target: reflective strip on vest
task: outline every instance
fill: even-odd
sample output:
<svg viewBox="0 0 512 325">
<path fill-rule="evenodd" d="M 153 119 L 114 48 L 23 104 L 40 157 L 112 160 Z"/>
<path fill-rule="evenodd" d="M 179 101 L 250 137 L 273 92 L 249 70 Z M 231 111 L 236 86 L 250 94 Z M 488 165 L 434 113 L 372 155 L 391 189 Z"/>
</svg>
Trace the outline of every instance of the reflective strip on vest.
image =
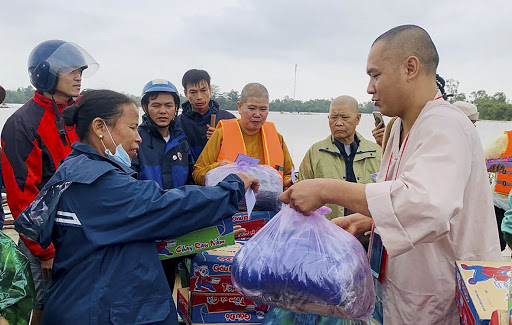
<svg viewBox="0 0 512 325">
<path fill-rule="evenodd" d="M 496 183 L 499 184 L 500 184 L 504 186 L 510 186 L 508 187 L 512 186 L 512 183 L 504 182 L 505 181 L 496 180 Z"/>
<path fill-rule="evenodd" d="M 506 194 L 509 194 L 512 187 L 512 167 L 505 167 L 505 171 L 502 173 L 500 172 L 496 173 L 496 179 L 495 192 Z M 507 147 L 505 151 L 499 158 L 503 158 L 512 156 L 512 131 L 505 131 L 508 137 L 508 142 Z"/>
<path fill-rule="evenodd" d="M 217 161 L 219 162 L 225 160 L 233 162 L 235 161 L 238 154 L 248 155 L 246 146 L 243 140 L 243 135 L 239 123 L 239 119 L 220 120 L 216 128 L 223 128 L 223 137 L 221 146 Z M 261 129 L 264 157 L 264 164 L 275 168 L 283 178 L 284 160 L 284 155 L 275 126 L 272 122 L 265 122 Z"/>
</svg>

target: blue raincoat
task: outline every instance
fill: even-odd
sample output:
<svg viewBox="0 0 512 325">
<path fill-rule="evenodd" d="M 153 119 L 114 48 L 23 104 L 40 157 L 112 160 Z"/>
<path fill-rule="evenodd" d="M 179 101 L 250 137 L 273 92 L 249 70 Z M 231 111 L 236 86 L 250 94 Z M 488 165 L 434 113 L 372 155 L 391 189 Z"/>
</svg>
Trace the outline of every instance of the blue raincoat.
<svg viewBox="0 0 512 325">
<path fill-rule="evenodd" d="M 216 187 L 185 186 L 167 191 L 162 190 L 155 181 L 139 181 L 132 178 L 133 171 L 103 156 L 86 144 L 74 143 L 72 152 L 62 163 L 55 174 L 28 208 L 22 212 L 16 221 L 16 229 L 30 238 L 36 240 L 45 248 L 53 241 L 56 251 L 53 269 L 53 284 L 46 299 L 43 324 L 57 325 L 62 324 L 177 324 L 176 311 L 169 288 L 153 241 L 163 238 L 173 238 L 207 226 L 222 219 L 230 217 L 238 211 L 238 204 L 244 193 L 243 183 L 237 175 L 229 175 Z"/>
</svg>

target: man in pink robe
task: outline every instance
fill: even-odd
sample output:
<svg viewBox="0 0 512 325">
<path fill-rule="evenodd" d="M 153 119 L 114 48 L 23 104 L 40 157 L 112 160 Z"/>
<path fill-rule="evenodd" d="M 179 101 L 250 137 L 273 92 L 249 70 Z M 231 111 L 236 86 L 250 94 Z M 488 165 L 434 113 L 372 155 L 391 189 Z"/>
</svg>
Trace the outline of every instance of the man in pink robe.
<svg viewBox="0 0 512 325">
<path fill-rule="evenodd" d="M 396 27 L 381 35 L 372 45 L 367 62 L 367 72 L 370 77 L 367 91 L 384 116 L 399 116 L 392 127 L 378 175 L 377 184 L 356 184 L 338 180 L 316 179 L 299 182 L 281 195 L 281 199 L 297 210 L 309 214 L 326 203 L 340 204 L 360 213 L 332 220 L 338 225 L 355 234 L 369 230 L 373 219 L 388 254 L 384 277 L 384 324 L 460 324 L 455 299 L 455 260 L 500 260 L 499 242 L 490 187 L 488 181 L 482 148 L 475 127 L 461 111 L 446 101 L 436 87 L 435 76 L 439 59 L 436 48 L 427 32 L 418 26 L 407 25 Z"/>
</svg>

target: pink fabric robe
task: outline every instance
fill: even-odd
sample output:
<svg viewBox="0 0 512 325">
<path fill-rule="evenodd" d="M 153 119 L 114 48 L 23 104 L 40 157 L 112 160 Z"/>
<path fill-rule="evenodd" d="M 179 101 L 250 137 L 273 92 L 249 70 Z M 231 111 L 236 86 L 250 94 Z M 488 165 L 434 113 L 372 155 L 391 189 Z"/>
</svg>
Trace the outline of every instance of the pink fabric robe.
<svg viewBox="0 0 512 325">
<path fill-rule="evenodd" d="M 385 276 L 384 321 L 386 325 L 413 324 L 460 324 L 455 299 L 455 260 L 476 260 L 497 261 L 501 260 L 499 242 L 491 191 L 485 165 L 482 147 L 475 127 L 461 111 L 441 98 L 427 103 L 411 129 L 407 141 L 399 148 L 401 120 L 397 119 L 393 125 L 387 147 L 383 156 L 377 183 L 367 185 L 366 193 L 369 209 L 389 255 Z"/>
</svg>

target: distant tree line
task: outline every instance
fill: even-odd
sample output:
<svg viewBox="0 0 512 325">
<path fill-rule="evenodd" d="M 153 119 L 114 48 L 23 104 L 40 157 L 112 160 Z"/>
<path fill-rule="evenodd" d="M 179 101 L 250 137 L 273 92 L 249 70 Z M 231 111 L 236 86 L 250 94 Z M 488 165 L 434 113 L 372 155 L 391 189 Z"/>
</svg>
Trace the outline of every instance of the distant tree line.
<svg viewBox="0 0 512 325">
<path fill-rule="evenodd" d="M 327 113 L 329 110 L 330 104 L 332 100 L 322 99 L 313 99 L 305 101 L 292 99 L 285 95 L 285 98 L 272 100 L 269 104 L 272 111 L 297 112 Z M 221 92 L 218 86 L 213 85 L 212 99 L 218 102 L 220 107 L 229 110 L 237 110 L 237 104 L 236 104 L 240 97 L 240 93 L 236 90 L 232 90 L 228 92 Z M 361 113 L 370 113 L 375 110 L 378 110 L 371 101 L 359 104 L 359 109 Z"/>
<path fill-rule="evenodd" d="M 274 111 L 297 112 L 303 112 L 324 113 L 329 111 L 330 100 L 322 99 L 316 99 L 305 101 L 296 100 L 286 97 L 283 99 L 278 99 L 272 100 L 269 104 L 271 110 Z M 231 92 L 213 95 L 212 99 L 216 100 L 223 109 L 232 110 L 238 110 L 236 102 L 240 99 L 240 94 L 234 90 L 229 91 Z"/>
<path fill-rule="evenodd" d="M 452 79 L 447 79 L 445 88 L 447 93 L 454 96 L 449 98 L 450 103 L 457 101 L 465 101 L 473 103 L 477 106 L 479 113 L 479 118 L 485 120 L 501 120 L 512 121 L 512 105 L 506 97 L 505 93 L 501 92 L 497 92 L 493 95 L 488 94 L 485 90 L 472 91 L 468 97 L 465 93 L 459 93 L 458 91 L 459 81 Z"/>
<path fill-rule="evenodd" d="M 35 89 L 31 86 L 29 86 L 24 88 L 20 87 L 13 91 L 13 90 L 6 89 L 6 97 L 4 101 L 6 103 L 21 104 L 27 102 L 31 97 L 32 99 Z"/>
<path fill-rule="evenodd" d="M 447 79 L 445 88 L 448 93 L 454 95 L 448 99 L 450 102 L 461 101 L 467 101 L 473 103 L 477 106 L 480 113 L 480 119 L 489 120 L 512 120 L 512 105 L 503 92 L 498 92 L 493 95 L 487 94 L 486 90 L 480 90 L 472 92 L 467 97 L 465 93 L 458 93 L 459 81 L 452 79 Z M 328 112 L 331 100 L 323 99 L 313 99 L 305 101 L 297 100 L 286 97 L 283 99 L 275 99 L 270 102 L 270 107 L 272 111 L 296 112 L 303 112 L 324 113 Z M 228 110 L 237 110 L 236 102 L 240 99 L 240 94 L 237 90 L 232 90 L 228 92 L 221 92 L 217 85 L 212 85 L 212 98 L 218 102 L 221 108 Z M 6 90 L 6 96 L 5 103 L 14 103 L 21 104 L 27 102 L 33 95 L 35 89 L 31 86 L 26 87 L 21 87 L 15 90 Z M 359 109 L 361 113 L 370 113 L 379 109 L 370 101 L 359 103 Z M 140 103 L 140 97 L 125 93 L 132 98 L 138 103 Z M 182 104 L 187 100 L 184 96 L 180 95 Z"/>
</svg>

